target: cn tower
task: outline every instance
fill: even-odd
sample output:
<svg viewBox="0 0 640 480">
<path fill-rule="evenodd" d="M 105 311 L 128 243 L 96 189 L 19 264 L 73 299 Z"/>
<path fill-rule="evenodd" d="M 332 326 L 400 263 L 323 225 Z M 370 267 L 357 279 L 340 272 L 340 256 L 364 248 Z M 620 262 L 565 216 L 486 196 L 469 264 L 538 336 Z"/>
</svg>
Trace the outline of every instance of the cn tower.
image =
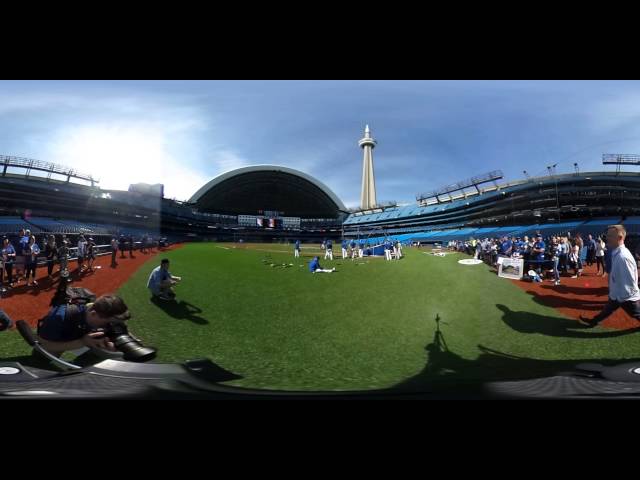
<svg viewBox="0 0 640 480">
<path fill-rule="evenodd" d="M 375 147 L 377 143 L 371 136 L 370 130 L 368 125 L 366 125 L 363 138 L 359 141 L 359 146 L 364 150 L 363 163 L 362 185 L 361 194 L 361 209 L 370 209 L 375 207 L 377 203 L 376 199 L 375 180 L 374 172 L 372 151 Z"/>
</svg>

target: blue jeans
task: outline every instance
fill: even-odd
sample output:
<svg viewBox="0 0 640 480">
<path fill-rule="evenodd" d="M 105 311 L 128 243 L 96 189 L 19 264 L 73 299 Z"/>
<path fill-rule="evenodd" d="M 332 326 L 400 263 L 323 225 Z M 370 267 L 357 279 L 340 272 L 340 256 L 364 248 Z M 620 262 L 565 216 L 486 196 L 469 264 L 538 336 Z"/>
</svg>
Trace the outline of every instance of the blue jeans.
<svg viewBox="0 0 640 480">
<path fill-rule="evenodd" d="M 558 257 L 554 257 L 553 262 L 553 270 L 555 282 L 560 280 L 560 277 L 558 267 L 559 263 L 559 259 Z"/>
</svg>

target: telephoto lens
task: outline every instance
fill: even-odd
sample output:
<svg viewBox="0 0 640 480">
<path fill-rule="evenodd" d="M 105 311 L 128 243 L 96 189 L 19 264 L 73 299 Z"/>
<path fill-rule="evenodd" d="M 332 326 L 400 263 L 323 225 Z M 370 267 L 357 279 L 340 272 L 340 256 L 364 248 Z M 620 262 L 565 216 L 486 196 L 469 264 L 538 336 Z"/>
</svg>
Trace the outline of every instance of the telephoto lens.
<svg viewBox="0 0 640 480">
<path fill-rule="evenodd" d="M 151 347 L 146 347 L 139 341 L 130 335 L 126 326 L 121 323 L 110 323 L 105 332 L 107 337 L 113 342 L 116 349 L 123 353 L 124 360 L 135 362 L 146 362 L 155 358 L 157 350 Z"/>
</svg>

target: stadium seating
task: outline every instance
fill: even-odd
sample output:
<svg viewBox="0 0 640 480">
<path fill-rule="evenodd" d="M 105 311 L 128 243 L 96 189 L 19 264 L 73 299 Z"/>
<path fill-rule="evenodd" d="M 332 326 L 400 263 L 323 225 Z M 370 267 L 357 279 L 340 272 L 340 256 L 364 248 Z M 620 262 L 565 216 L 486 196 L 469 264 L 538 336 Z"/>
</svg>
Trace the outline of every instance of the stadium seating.
<svg viewBox="0 0 640 480">
<path fill-rule="evenodd" d="M 628 232 L 631 233 L 636 234 L 640 234 L 640 217 L 636 216 L 632 216 L 634 217 L 630 217 L 626 218 L 624 222 L 622 222 L 625 226 Z"/>
<path fill-rule="evenodd" d="M 603 234 L 606 226 L 612 224 L 623 223 L 630 233 L 640 233 L 640 217 L 629 217 L 623 221 L 618 217 L 606 217 L 585 221 L 573 221 L 556 223 L 494 227 L 469 228 L 439 228 L 426 231 L 423 226 L 420 231 L 416 231 L 416 227 L 406 228 L 410 233 L 398 233 L 402 230 L 388 231 L 386 236 L 379 235 L 380 230 L 375 230 L 377 236 L 371 236 L 368 231 L 360 234 L 360 238 L 364 238 L 371 244 L 382 244 L 387 237 L 406 243 L 419 241 L 423 243 L 441 243 L 451 241 L 501 237 L 505 236 L 530 237 L 539 232 L 544 236 L 574 234 L 578 232 L 585 238 L 588 234 L 595 236 Z M 450 227 L 455 225 L 445 225 Z"/>
<path fill-rule="evenodd" d="M 0 233 L 5 234 L 15 234 L 22 228 L 26 229 L 30 229 L 34 233 L 40 233 L 41 230 L 37 227 L 25 221 L 19 217 L 0 217 Z"/>
</svg>

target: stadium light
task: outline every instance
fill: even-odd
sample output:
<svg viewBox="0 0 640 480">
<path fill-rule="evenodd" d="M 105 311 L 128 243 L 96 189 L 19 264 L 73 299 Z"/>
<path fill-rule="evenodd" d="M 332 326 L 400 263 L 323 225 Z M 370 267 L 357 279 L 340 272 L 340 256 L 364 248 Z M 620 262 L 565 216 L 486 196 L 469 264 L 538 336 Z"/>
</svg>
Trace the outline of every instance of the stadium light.
<svg viewBox="0 0 640 480">
<path fill-rule="evenodd" d="M 445 186 L 433 191 L 417 195 L 415 199 L 419 202 L 432 198 L 436 198 L 440 202 L 439 196 L 448 195 L 455 192 L 474 186 L 479 194 L 480 192 L 478 185 L 498 180 L 503 178 L 503 172 L 500 170 L 495 170 L 485 174 L 477 176 Z"/>
<path fill-rule="evenodd" d="M 640 165 L 640 155 L 632 154 L 603 154 L 602 159 L 603 165 L 607 165 L 612 164 L 616 165 L 616 174 L 620 174 L 620 169 L 622 165 Z"/>
<path fill-rule="evenodd" d="M 553 176 L 555 182 L 556 204 L 556 209 L 558 217 L 558 221 L 560 221 L 559 197 L 557 179 L 556 172 L 556 168 L 558 164 L 557 163 L 552 165 L 547 166 L 547 169 L 549 173 L 549 176 Z"/>
</svg>

